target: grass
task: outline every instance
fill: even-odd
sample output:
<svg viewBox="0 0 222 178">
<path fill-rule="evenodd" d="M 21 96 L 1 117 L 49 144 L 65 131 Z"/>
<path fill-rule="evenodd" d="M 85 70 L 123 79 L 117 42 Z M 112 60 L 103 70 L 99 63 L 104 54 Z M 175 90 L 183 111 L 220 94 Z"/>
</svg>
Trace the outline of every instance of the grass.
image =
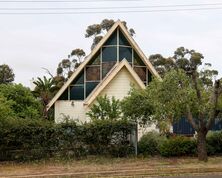
<svg viewBox="0 0 222 178">
<path fill-rule="evenodd" d="M 172 175 L 177 174 L 198 173 L 202 173 L 215 172 L 222 173 L 222 157 L 210 157 L 208 163 L 199 162 L 195 157 L 173 158 L 151 157 L 143 158 L 145 157 L 135 158 L 114 158 L 96 157 L 92 156 L 82 160 L 70 160 L 68 161 L 51 159 L 53 160 L 44 160 L 32 162 L 20 163 L 10 162 L 0 163 L 0 177 L 25 176 L 35 177 L 33 175 L 55 176 L 55 175 L 64 177 L 62 175 L 70 177 L 71 175 L 76 177 L 101 176 L 121 176 L 156 175 Z"/>
</svg>

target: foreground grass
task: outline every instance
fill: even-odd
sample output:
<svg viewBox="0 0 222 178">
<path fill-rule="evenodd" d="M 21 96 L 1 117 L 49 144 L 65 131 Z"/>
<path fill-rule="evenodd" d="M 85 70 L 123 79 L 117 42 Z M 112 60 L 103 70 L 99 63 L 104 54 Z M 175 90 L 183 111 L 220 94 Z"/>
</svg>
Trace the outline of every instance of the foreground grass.
<svg viewBox="0 0 222 178">
<path fill-rule="evenodd" d="M 195 158 L 191 157 L 181 158 L 164 158 L 160 157 L 138 158 L 115 158 L 93 157 L 89 157 L 82 160 L 73 160 L 65 161 L 52 159 L 52 160 L 24 163 L 20 163 L 10 162 L 0 163 L 0 177 L 36 177 L 40 176 L 45 177 L 86 177 L 109 176 L 138 176 L 147 175 L 151 176 L 166 175 L 184 174 L 195 173 L 222 173 L 222 157 L 210 157 L 207 163 L 200 162 Z"/>
</svg>

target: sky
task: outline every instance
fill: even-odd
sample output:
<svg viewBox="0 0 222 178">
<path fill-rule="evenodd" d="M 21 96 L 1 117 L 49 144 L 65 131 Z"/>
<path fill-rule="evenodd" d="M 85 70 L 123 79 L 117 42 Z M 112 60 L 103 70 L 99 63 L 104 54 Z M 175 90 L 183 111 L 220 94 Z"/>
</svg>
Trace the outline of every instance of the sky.
<svg viewBox="0 0 222 178">
<path fill-rule="evenodd" d="M 189 49 L 194 49 L 204 55 L 204 62 L 211 63 L 213 68 L 219 71 L 219 75 L 222 76 L 222 59 L 221 55 L 222 47 L 222 0 L 188 0 L 184 1 L 180 0 L 139 0 L 135 1 L 131 0 L 127 1 L 86 0 L 81 2 L 34 2 L 4 2 L 0 0 L 0 64 L 8 64 L 13 70 L 15 74 L 15 82 L 29 87 L 31 79 L 48 75 L 43 68 L 47 68 L 51 73 L 55 74 L 58 63 L 68 55 L 74 48 L 83 48 L 89 55 L 92 39 L 84 36 L 87 26 L 95 23 L 99 23 L 105 18 L 117 20 L 119 19 L 127 22 L 128 27 L 133 28 L 136 33 L 134 39 L 147 56 L 154 54 L 159 53 L 166 57 L 172 56 L 176 48 L 183 46 Z M 44 14 L 32 15 L 4 14 L 10 11 L 2 10 L 2 8 L 59 8 L 69 8 L 114 7 L 125 7 L 125 9 L 102 9 L 93 11 L 103 11 L 104 13 L 59 14 Z M 212 5 L 202 7 L 206 8 L 211 7 L 216 8 L 211 10 L 179 11 L 158 11 L 163 9 L 194 8 L 199 8 L 199 6 L 195 7 L 170 7 L 166 8 L 162 7 L 154 8 L 159 12 L 130 12 L 112 13 L 109 11 L 122 11 L 127 10 L 127 7 L 155 6 L 176 5 L 208 4 L 211 3 L 221 3 L 221 5 L 214 6 Z M 92 10 L 69 10 L 73 12 L 88 12 Z M 140 8 L 140 10 L 146 11 L 151 9 Z M 25 12 L 34 12 L 31 10 Z M 13 10 L 13 12 L 21 12 Z"/>
</svg>

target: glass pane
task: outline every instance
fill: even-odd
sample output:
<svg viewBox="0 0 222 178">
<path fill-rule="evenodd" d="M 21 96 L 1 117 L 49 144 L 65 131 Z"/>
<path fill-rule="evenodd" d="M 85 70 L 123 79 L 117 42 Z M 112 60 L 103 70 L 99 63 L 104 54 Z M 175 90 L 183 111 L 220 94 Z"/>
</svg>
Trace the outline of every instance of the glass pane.
<svg viewBox="0 0 222 178">
<path fill-rule="evenodd" d="M 105 62 L 107 63 L 102 63 L 102 77 L 103 79 L 106 75 L 112 68 L 115 64 L 117 62 Z"/>
<path fill-rule="evenodd" d="M 86 67 L 86 81 L 96 81 L 100 80 L 100 66 L 89 66 L 91 67 Z"/>
<path fill-rule="evenodd" d="M 99 65 L 100 63 L 100 49 L 95 55 L 94 57 L 93 55 L 93 57 L 89 62 L 87 65 Z"/>
<path fill-rule="evenodd" d="M 139 56 L 135 51 L 134 49 L 134 65 L 142 66 L 146 66 L 142 60 Z"/>
<path fill-rule="evenodd" d="M 124 58 L 127 59 L 128 62 L 132 62 L 132 48 L 128 47 L 119 47 L 119 59 L 120 61 L 124 59 Z"/>
<path fill-rule="evenodd" d="M 117 29 L 108 39 L 105 43 L 104 45 L 117 45 Z"/>
<path fill-rule="evenodd" d="M 152 80 L 152 74 L 148 69 L 148 82 L 149 84 Z"/>
<path fill-rule="evenodd" d="M 76 84 L 83 84 L 84 82 L 84 71 L 83 69 L 73 81 L 71 84 L 73 85 Z"/>
<path fill-rule="evenodd" d="M 142 81 L 146 81 L 146 75 L 147 77 L 146 72 L 146 67 L 134 67 L 135 72 L 136 72 Z"/>
<path fill-rule="evenodd" d="M 127 39 L 126 38 L 121 31 L 120 29 L 119 32 L 119 45 L 131 46 Z"/>
<path fill-rule="evenodd" d="M 84 85 L 79 85 L 81 86 L 70 86 L 70 100 L 84 100 Z"/>
<path fill-rule="evenodd" d="M 59 98 L 59 100 L 68 100 L 68 90 L 67 88 Z"/>
<path fill-rule="evenodd" d="M 86 82 L 86 97 L 90 94 L 99 83 L 100 82 Z"/>
<path fill-rule="evenodd" d="M 102 50 L 102 62 L 115 61 L 117 60 L 117 47 L 103 47 Z"/>
</svg>

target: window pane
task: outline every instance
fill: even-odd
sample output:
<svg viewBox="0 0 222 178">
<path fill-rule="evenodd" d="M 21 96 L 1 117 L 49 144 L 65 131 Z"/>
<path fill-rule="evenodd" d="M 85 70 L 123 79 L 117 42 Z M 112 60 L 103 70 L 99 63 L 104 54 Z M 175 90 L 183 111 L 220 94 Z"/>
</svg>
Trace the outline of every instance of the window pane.
<svg viewBox="0 0 222 178">
<path fill-rule="evenodd" d="M 102 50 L 102 62 L 115 61 L 117 60 L 117 47 L 103 47 Z"/>
<path fill-rule="evenodd" d="M 79 85 L 81 86 L 70 86 L 70 100 L 84 100 L 84 85 Z"/>
<path fill-rule="evenodd" d="M 117 29 L 109 38 L 105 43 L 104 45 L 117 45 Z"/>
<path fill-rule="evenodd" d="M 152 80 L 152 74 L 148 69 L 148 82 L 149 84 Z"/>
<path fill-rule="evenodd" d="M 76 84 L 83 84 L 84 82 L 84 70 L 82 70 L 79 75 L 75 78 L 71 84 L 73 85 Z"/>
<path fill-rule="evenodd" d="M 88 97 L 88 96 L 94 89 L 99 83 L 100 82 L 86 82 L 86 97 Z"/>
<path fill-rule="evenodd" d="M 68 90 L 67 88 L 59 98 L 59 100 L 68 100 Z"/>
<path fill-rule="evenodd" d="M 128 47 L 119 47 L 119 59 L 120 61 L 124 59 L 124 58 L 127 59 L 128 62 L 132 62 L 132 48 Z"/>
<path fill-rule="evenodd" d="M 121 31 L 120 29 L 119 31 L 119 45 L 132 46 L 130 44 Z"/>
<path fill-rule="evenodd" d="M 107 63 L 102 63 L 102 77 L 103 79 L 106 75 L 112 68 L 115 64 L 117 62 L 105 62 Z"/>
<path fill-rule="evenodd" d="M 89 66 L 91 67 L 86 67 L 86 81 L 96 81 L 100 80 L 100 66 Z"/>
<path fill-rule="evenodd" d="M 95 55 L 94 57 L 93 55 L 93 57 L 89 62 L 87 65 L 99 65 L 100 63 L 100 49 Z"/>
<path fill-rule="evenodd" d="M 146 72 L 146 67 L 134 67 L 135 72 L 136 72 L 142 81 L 146 81 L 146 75 L 147 77 Z"/>
<path fill-rule="evenodd" d="M 146 66 L 142 60 L 139 56 L 135 51 L 134 49 L 134 65 L 142 66 Z"/>
</svg>

